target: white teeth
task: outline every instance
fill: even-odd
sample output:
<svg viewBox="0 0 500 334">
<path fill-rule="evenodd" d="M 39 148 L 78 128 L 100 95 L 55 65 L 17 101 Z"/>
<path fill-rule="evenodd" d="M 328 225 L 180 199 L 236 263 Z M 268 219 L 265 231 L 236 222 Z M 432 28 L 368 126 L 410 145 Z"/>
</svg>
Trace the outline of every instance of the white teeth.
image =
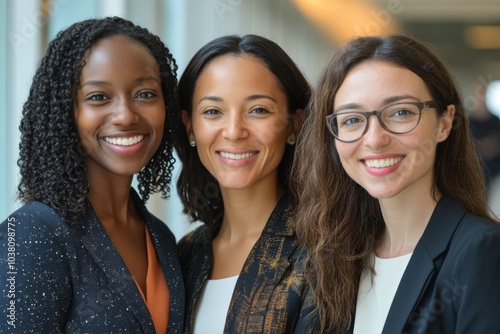
<svg viewBox="0 0 500 334">
<path fill-rule="evenodd" d="M 225 152 L 220 152 L 220 155 L 224 158 L 230 159 L 233 160 L 239 160 L 248 158 L 255 155 L 256 153 L 253 152 L 251 153 L 236 154 Z"/>
<path fill-rule="evenodd" d="M 104 140 L 109 143 L 115 145 L 126 146 L 130 146 L 138 143 L 142 141 L 144 137 L 143 135 L 137 135 L 137 136 L 126 138 L 117 138 L 105 137 Z"/>
<path fill-rule="evenodd" d="M 382 159 L 374 160 L 365 160 L 366 167 L 367 166 L 371 168 L 382 168 L 392 166 L 396 164 L 400 161 L 401 161 L 403 157 L 399 157 L 395 158 Z"/>
</svg>

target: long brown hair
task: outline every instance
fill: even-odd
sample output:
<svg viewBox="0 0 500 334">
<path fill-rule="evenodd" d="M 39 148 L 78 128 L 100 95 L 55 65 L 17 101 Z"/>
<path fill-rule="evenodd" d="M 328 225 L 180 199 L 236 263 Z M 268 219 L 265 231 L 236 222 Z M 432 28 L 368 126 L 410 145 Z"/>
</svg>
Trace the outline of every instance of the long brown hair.
<svg viewBox="0 0 500 334">
<path fill-rule="evenodd" d="M 452 75 L 438 58 L 423 44 L 410 37 L 402 35 L 393 35 L 388 37 L 363 37 L 353 40 L 333 57 L 323 72 L 313 93 L 306 120 L 299 137 L 292 174 L 292 191 L 298 200 L 295 213 L 298 235 L 310 250 L 306 264 L 306 274 L 314 289 L 321 331 L 343 332 L 350 325 L 356 304 L 359 281 L 362 271 L 366 269 L 373 270 L 369 260 L 375 244 L 384 229 L 384 223 L 378 202 L 348 176 L 341 165 L 333 137 L 327 130 L 325 116 L 332 113 L 336 94 L 349 71 L 358 64 L 370 60 L 379 60 L 400 66 L 417 74 L 426 84 L 438 106 L 439 114 L 445 111 L 451 103 L 456 109 L 453 127 L 447 140 L 438 144 L 434 166 L 434 182 L 432 193 L 434 197 L 439 193 L 448 195 L 458 201 L 469 211 L 477 215 L 494 221 L 485 200 L 486 191 L 482 168 L 469 133 L 469 126 L 460 95 Z"/>
</svg>

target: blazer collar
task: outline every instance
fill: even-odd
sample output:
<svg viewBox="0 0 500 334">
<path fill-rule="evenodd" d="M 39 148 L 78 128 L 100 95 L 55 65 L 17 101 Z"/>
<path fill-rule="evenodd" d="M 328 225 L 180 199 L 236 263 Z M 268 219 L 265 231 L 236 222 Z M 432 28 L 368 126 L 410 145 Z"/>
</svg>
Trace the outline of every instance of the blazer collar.
<svg viewBox="0 0 500 334">
<path fill-rule="evenodd" d="M 422 293 L 425 289 L 434 270 L 434 262 L 439 255 L 445 252 L 455 231 L 466 211 L 463 207 L 450 197 L 443 195 L 438 203 L 422 236 L 417 244 L 413 254 L 404 273 L 390 308 L 382 333 L 386 334 L 391 333 L 401 333 L 409 320 L 410 322 L 410 317 L 421 297 Z"/>
<path fill-rule="evenodd" d="M 280 237 L 289 237 L 295 234 L 293 223 L 290 218 L 284 220 L 283 217 L 288 217 L 288 193 L 285 193 L 279 200 L 276 206 L 267 221 L 261 236 Z M 204 225 L 203 227 L 203 236 L 199 238 L 198 242 L 205 245 L 203 246 L 210 250 L 212 241 L 216 236 L 220 228 L 221 220 L 216 228 L 211 229 Z"/>
<path fill-rule="evenodd" d="M 81 241 L 89 253 L 105 275 L 112 290 L 122 301 L 134 315 L 145 333 L 154 333 L 154 326 L 148 310 L 140 294 L 134 281 L 121 257 L 112 242 L 89 202 L 86 209 L 86 218 L 85 223 L 81 231 Z M 136 195 L 132 197 L 136 205 L 142 210 L 143 204 L 137 201 L 137 196 L 133 190 L 131 190 Z"/>
<path fill-rule="evenodd" d="M 288 199 L 285 194 L 279 201 L 269 218 L 260 237 L 250 252 L 244 264 L 235 286 L 226 321 L 224 332 L 245 332 L 248 318 L 242 319 L 242 316 L 246 317 L 253 312 L 252 308 L 264 298 L 269 300 L 267 288 L 277 286 L 291 265 L 290 257 L 294 255 L 299 245 L 293 227 L 292 221 L 288 216 Z M 257 328 L 265 329 L 264 323 L 257 323 L 257 318 L 263 321 L 264 317 L 256 317 L 251 326 L 257 332 Z M 239 311 L 234 311 L 231 307 L 237 307 Z"/>
<path fill-rule="evenodd" d="M 262 234 L 275 237 L 286 237 L 293 236 L 295 232 L 292 221 L 289 217 L 288 210 L 288 194 L 286 194 L 281 197 L 272 213 L 271 214 L 265 226 Z M 282 218 L 286 216 L 286 219 Z"/>
</svg>

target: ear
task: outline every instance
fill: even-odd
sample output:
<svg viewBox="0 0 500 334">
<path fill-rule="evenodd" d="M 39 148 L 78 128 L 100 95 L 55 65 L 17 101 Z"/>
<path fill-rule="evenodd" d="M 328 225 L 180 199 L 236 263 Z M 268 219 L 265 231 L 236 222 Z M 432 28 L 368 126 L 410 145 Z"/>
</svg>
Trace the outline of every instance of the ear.
<svg viewBox="0 0 500 334">
<path fill-rule="evenodd" d="M 456 110 L 454 105 L 448 105 L 447 108 L 446 112 L 441 115 L 439 119 L 439 125 L 437 137 L 438 142 L 441 142 L 447 139 L 451 131 Z"/>
<path fill-rule="evenodd" d="M 190 141 L 195 140 L 194 134 L 192 130 L 192 123 L 187 111 L 186 110 L 182 110 L 182 121 L 186 129 L 186 132 Z"/>
</svg>

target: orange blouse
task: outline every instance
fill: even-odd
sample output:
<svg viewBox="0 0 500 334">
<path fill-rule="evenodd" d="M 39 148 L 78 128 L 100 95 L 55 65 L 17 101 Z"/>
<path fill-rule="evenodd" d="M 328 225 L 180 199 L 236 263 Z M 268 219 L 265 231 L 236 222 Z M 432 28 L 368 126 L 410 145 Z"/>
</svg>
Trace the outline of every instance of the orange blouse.
<svg viewBox="0 0 500 334">
<path fill-rule="evenodd" d="M 134 280 L 152 317 L 156 333 L 167 333 L 168 329 L 169 315 L 170 296 L 167 283 L 163 271 L 162 267 L 159 261 L 152 241 L 146 226 L 146 237 L 148 260 L 148 266 L 146 280 L 147 293 L 146 297 L 134 277 Z"/>
</svg>

